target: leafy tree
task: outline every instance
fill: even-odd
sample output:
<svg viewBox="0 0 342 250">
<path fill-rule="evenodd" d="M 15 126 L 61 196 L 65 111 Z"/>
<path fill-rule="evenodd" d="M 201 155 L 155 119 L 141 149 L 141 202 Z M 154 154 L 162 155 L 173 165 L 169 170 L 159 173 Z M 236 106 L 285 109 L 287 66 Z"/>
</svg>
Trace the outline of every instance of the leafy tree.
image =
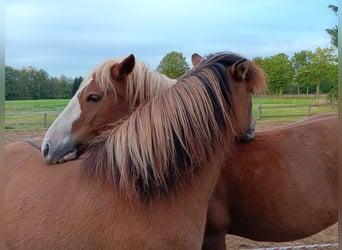
<svg viewBox="0 0 342 250">
<path fill-rule="evenodd" d="M 5 66 L 5 80 L 6 84 L 5 89 L 5 99 L 10 99 L 14 100 L 15 99 L 19 99 L 20 97 L 19 85 L 18 78 L 19 80 L 19 71 L 9 66 Z"/>
<path fill-rule="evenodd" d="M 60 79 L 56 78 L 51 78 L 45 70 L 41 69 L 37 70 L 37 69 L 31 66 L 20 69 L 15 69 L 9 66 L 5 66 L 5 96 L 6 100 L 13 100 L 36 99 L 66 98 L 71 98 L 71 86 L 72 80 L 64 76 L 63 75 Z"/>
<path fill-rule="evenodd" d="M 57 97 L 59 99 L 67 99 L 71 97 L 72 91 L 72 79 L 69 78 L 64 75 L 62 75 L 59 80 L 58 88 L 58 92 Z"/>
<path fill-rule="evenodd" d="M 305 77 L 302 77 L 301 70 L 301 69 L 309 64 L 310 58 L 312 54 L 312 52 L 308 50 L 302 50 L 302 51 L 295 53 L 293 57 L 291 59 L 294 71 L 294 79 L 295 83 L 297 86 L 297 94 L 300 94 L 301 87 L 307 87 L 309 82 L 307 80 Z"/>
<path fill-rule="evenodd" d="M 51 90 L 50 78 L 48 74 L 45 70 L 41 69 L 37 70 L 32 71 L 32 80 L 30 89 L 31 93 L 31 96 L 35 99 L 51 98 L 53 96 L 51 92 L 52 88 Z"/>
<path fill-rule="evenodd" d="M 306 63 L 302 65 L 298 69 L 296 73 L 296 80 L 300 82 L 304 83 L 308 85 L 314 85 L 316 89 L 316 94 L 319 95 L 320 93 L 320 87 L 322 83 L 326 82 L 330 82 L 337 85 L 337 57 L 335 53 L 335 49 L 331 47 L 329 48 L 318 48 L 313 52 L 308 51 L 306 54 Z"/>
<path fill-rule="evenodd" d="M 336 49 L 338 46 L 338 27 L 336 24 L 334 27 L 330 29 L 326 29 L 326 32 L 330 35 L 331 39 L 331 43 Z M 329 4 L 331 5 L 328 5 L 328 9 L 329 7 L 335 14 L 336 16 L 338 12 L 338 6 L 333 5 Z"/>
<path fill-rule="evenodd" d="M 185 58 L 182 53 L 172 51 L 165 56 L 163 58 L 159 64 L 157 68 L 157 71 L 162 74 L 164 74 L 169 77 L 175 79 L 176 79 L 180 77 L 186 73 L 190 68 Z"/>
<path fill-rule="evenodd" d="M 83 77 L 81 76 L 76 78 L 75 78 L 73 82 L 72 89 L 72 96 L 74 96 L 74 95 L 77 91 L 79 87 L 83 80 Z"/>
<path fill-rule="evenodd" d="M 282 52 L 278 54 L 270 57 L 262 58 L 258 57 L 253 60 L 260 65 L 264 70 L 267 76 L 269 91 L 273 94 L 283 94 L 284 89 L 288 86 L 293 82 L 294 70 L 293 72 L 292 64 L 288 56 Z"/>
</svg>

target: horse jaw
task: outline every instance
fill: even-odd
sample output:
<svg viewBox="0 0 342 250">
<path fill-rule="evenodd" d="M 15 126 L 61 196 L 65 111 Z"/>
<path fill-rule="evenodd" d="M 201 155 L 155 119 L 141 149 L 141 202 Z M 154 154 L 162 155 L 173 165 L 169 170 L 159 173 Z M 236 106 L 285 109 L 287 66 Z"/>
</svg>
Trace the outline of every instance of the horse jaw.
<svg viewBox="0 0 342 250">
<path fill-rule="evenodd" d="M 240 142 L 246 142 L 254 139 L 255 137 L 255 131 L 256 121 L 254 117 L 252 117 L 250 125 L 244 136 L 243 136 L 240 138 L 239 139 Z"/>
<path fill-rule="evenodd" d="M 63 111 L 57 118 L 49 128 L 44 137 L 41 149 L 42 154 L 47 163 L 52 164 L 59 163 L 74 159 L 78 157 L 77 143 L 73 137 L 71 133 L 72 127 L 73 122 L 77 120 L 80 116 L 81 112 L 81 108 L 76 94 L 70 101 L 66 108 Z"/>
</svg>

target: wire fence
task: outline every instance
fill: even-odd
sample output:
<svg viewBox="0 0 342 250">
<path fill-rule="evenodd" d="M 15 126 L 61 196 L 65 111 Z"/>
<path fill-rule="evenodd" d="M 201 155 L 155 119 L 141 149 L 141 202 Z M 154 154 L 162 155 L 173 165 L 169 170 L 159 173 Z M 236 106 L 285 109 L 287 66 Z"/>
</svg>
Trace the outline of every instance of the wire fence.
<svg viewBox="0 0 342 250">
<path fill-rule="evenodd" d="M 319 104 L 297 105 L 263 105 L 259 104 L 257 108 L 257 114 L 255 114 L 258 120 L 266 120 L 264 119 L 278 120 L 292 118 L 296 118 L 298 119 L 312 116 L 317 114 L 333 112 L 337 112 L 337 104 Z"/>
<path fill-rule="evenodd" d="M 58 116 L 61 112 L 62 111 L 40 111 L 38 112 L 6 112 L 5 115 L 5 129 L 44 129 L 49 127 Z"/>
</svg>

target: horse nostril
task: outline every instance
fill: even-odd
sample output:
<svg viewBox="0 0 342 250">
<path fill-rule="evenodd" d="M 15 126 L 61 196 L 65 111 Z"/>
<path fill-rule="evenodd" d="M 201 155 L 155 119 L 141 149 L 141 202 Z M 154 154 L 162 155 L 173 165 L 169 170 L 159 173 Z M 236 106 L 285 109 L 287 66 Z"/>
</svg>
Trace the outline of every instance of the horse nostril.
<svg viewBox="0 0 342 250">
<path fill-rule="evenodd" d="M 49 144 L 47 143 L 44 148 L 43 151 L 43 156 L 46 157 L 48 155 L 49 151 Z"/>
</svg>

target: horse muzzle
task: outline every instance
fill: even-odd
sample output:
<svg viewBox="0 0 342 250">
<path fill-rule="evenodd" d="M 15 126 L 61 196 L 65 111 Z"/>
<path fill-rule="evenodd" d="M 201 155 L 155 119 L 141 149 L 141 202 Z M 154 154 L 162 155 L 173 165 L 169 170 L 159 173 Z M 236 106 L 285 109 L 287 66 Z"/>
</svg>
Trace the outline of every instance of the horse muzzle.
<svg viewBox="0 0 342 250">
<path fill-rule="evenodd" d="M 251 120 L 251 122 L 249 127 L 244 136 L 240 137 L 239 140 L 241 142 L 246 142 L 254 139 L 255 137 L 255 131 L 256 121 L 254 117 Z"/>
<path fill-rule="evenodd" d="M 61 163 L 75 159 L 79 156 L 79 152 L 77 148 L 71 144 L 70 143 L 64 144 L 64 143 L 54 147 L 51 142 L 47 141 L 49 142 L 44 142 L 42 146 L 41 151 L 45 160 L 46 160 L 48 164 L 52 164 Z"/>
</svg>

